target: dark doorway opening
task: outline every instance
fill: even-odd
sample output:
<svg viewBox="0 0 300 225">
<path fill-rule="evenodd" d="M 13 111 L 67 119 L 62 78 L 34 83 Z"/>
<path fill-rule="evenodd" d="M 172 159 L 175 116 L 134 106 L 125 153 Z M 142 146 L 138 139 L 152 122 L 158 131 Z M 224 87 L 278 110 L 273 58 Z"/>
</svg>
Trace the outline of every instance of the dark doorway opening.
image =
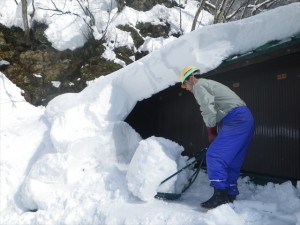
<svg viewBox="0 0 300 225">
<path fill-rule="evenodd" d="M 194 97 L 191 93 L 180 88 L 179 83 L 160 92 L 145 100 L 138 102 L 132 111 L 125 120 L 128 123 L 145 139 L 151 136 L 163 137 L 173 141 L 183 146 L 185 150 L 183 154 L 191 157 L 201 149 L 207 146 L 208 144 L 205 127 L 203 123 L 201 113 L 198 105 Z"/>
</svg>

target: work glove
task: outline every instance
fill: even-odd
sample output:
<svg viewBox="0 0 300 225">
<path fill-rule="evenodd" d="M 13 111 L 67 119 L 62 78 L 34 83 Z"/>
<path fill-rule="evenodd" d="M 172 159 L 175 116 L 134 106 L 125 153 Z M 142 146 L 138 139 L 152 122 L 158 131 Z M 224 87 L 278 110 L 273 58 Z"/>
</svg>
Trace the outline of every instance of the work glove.
<svg viewBox="0 0 300 225">
<path fill-rule="evenodd" d="M 216 126 L 214 127 L 207 127 L 208 139 L 210 144 L 213 140 L 214 140 L 217 135 L 217 128 Z"/>
</svg>

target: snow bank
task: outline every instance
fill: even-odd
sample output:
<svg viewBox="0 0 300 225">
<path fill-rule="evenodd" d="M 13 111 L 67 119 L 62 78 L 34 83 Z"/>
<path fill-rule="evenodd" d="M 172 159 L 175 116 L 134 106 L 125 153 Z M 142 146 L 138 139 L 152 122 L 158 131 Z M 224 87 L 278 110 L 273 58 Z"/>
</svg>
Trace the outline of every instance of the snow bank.
<svg viewBox="0 0 300 225">
<path fill-rule="evenodd" d="M 0 103 L 1 107 L 0 116 L 0 122 L 1 128 L 0 133 L 1 165 L 0 163 L 1 179 L 1 196 L 0 194 L 1 211 L 7 208 L 8 206 L 13 207 L 10 202 L 14 201 L 14 196 L 18 190 L 20 184 L 30 169 L 28 163 L 40 155 L 36 153 L 37 149 L 43 149 L 43 142 L 46 142 L 44 135 L 47 130 L 47 125 L 40 119 L 44 112 L 44 108 L 36 108 L 28 103 L 21 94 L 22 92 L 16 85 L 6 78 L 4 74 L 0 72 Z M 2 183 L 5 182 L 5 187 Z"/>
</svg>

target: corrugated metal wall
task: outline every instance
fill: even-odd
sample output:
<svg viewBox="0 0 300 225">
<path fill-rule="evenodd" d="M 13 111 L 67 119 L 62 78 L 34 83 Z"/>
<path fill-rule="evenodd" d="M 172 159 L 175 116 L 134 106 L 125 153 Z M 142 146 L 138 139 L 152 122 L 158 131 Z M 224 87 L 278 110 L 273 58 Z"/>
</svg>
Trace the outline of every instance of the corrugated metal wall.
<svg viewBox="0 0 300 225">
<path fill-rule="evenodd" d="M 210 79 L 217 80 L 233 89 L 247 104 L 252 111 L 255 119 L 256 125 L 255 134 L 244 163 L 243 170 L 250 172 L 292 179 L 300 179 L 300 67 L 300 52 L 286 56 L 282 56 L 275 59 L 222 73 L 219 73 L 209 76 Z M 208 145 L 207 136 L 206 132 L 198 106 L 192 94 L 179 88 L 179 85 L 175 85 L 145 100 L 138 103 L 126 120 L 126 121 L 140 133 L 144 139 L 153 135 L 167 138 L 177 142 L 185 147 L 185 154 L 191 156 L 198 150 Z"/>
<path fill-rule="evenodd" d="M 251 172 L 260 173 L 282 177 L 300 179 L 300 80 L 300 52 L 286 56 L 284 56 L 271 60 L 220 74 L 212 75 L 210 78 L 221 82 L 230 87 L 245 100 L 247 104 L 252 111 L 255 119 L 256 124 L 255 135 L 250 147 L 243 169 Z"/>
</svg>

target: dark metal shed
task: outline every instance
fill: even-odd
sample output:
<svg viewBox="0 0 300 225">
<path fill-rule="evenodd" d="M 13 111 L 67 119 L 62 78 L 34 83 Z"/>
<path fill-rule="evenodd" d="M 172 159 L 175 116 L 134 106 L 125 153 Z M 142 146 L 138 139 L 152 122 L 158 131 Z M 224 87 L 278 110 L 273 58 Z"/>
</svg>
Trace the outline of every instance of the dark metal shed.
<svg viewBox="0 0 300 225">
<path fill-rule="evenodd" d="M 296 180 L 300 180 L 300 62 L 300 34 L 283 41 L 273 41 L 244 55 L 233 56 L 224 61 L 218 68 L 204 75 L 206 77 L 221 82 L 234 90 L 247 104 L 253 113 L 256 125 L 254 138 L 250 146 L 242 170 L 248 172 Z M 198 106 L 192 94 L 180 89 L 178 84 L 138 103 L 127 118 L 126 121 L 145 138 L 153 135 L 168 138 L 184 146 L 186 155 L 192 156 L 196 151 L 208 145 L 206 131 Z"/>
</svg>

